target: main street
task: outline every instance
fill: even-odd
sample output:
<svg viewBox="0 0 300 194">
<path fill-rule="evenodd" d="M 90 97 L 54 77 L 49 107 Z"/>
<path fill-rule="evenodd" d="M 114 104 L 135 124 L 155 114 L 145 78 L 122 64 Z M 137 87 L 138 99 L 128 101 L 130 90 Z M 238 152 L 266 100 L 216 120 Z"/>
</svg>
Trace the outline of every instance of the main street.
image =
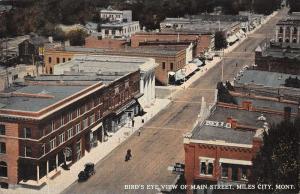
<svg viewBox="0 0 300 194">
<path fill-rule="evenodd" d="M 96 164 L 96 174 L 90 178 L 87 182 L 81 183 L 74 183 L 63 192 L 66 193 L 105 193 L 109 194 L 120 193 L 158 193 L 154 190 L 125 190 L 125 185 L 172 184 L 176 176 L 167 170 L 168 165 L 172 165 L 176 162 L 184 162 L 183 134 L 191 130 L 196 120 L 200 110 L 200 106 L 202 95 L 209 102 L 213 100 L 214 90 L 221 77 L 222 62 L 220 62 L 203 76 L 194 82 L 189 88 L 181 90 L 174 95 L 173 100 L 170 105 L 156 116 L 146 123 L 141 132 L 141 136 L 134 135 L 118 147 L 105 158 Z M 287 10 L 279 12 L 276 16 L 271 19 L 230 53 L 226 54 L 223 64 L 224 68 L 224 80 L 232 80 L 236 73 L 245 65 L 250 65 L 254 63 L 254 51 L 258 45 L 264 41 L 266 37 L 271 38 L 273 35 L 275 24 L 285 15 Z M 131 149 L 133 157 L 129 162 L 124 162 L 125 153 L 127 149 Z"/>
</svg>

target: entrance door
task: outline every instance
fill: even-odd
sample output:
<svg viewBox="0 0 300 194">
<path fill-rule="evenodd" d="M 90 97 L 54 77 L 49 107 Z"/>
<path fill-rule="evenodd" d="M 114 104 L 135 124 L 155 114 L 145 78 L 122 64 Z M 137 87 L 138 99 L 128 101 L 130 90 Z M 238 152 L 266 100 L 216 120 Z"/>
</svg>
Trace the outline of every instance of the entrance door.
<svg viewBox="0 0 300 194">
<path fill-rule="evenodd" d="M 78 161 L 81 157 L 81 141 L 79 140 L 76 144 L 76 153 L 77 157 L 76 160 Z"/>
<path fill-rule="evenodd" d="M 238 168 L 236 167 L 232 167 L 232 181 L 238 181 Z"/>
</svg>

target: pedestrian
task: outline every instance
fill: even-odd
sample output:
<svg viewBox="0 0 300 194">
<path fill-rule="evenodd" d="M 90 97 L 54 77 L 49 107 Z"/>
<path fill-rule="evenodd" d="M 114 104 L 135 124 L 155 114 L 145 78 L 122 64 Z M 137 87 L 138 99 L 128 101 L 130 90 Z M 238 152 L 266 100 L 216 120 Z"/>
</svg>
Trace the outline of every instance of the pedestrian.
<svg viewBox="0 0 300 194">
<path fill-rule="evenodd" d="M 128 149 L 125 157 L 125 162 L 129 161 L 130 160 L 132 156 L 131 153 L 131 149 Z"/>
<path fill-rule="evenodd" d="M 134 127 L 135 122 L 133 118 L 132 121 L 132 127 Z"/>
<path fill-rule="evenodd" d="M 138 136 L 142 135 L 141 134 L 141 130 L 139 128 L 138 130 Z"/>
<path fill-rule="evenodd" d="M 144 124 L 144 118 L 142 118 L 142 124 Z"/>
<path fill-rule="evenodd" d="M 238 65 L 238 63 L 236 63 L 236 68 Z"/>
</svg>

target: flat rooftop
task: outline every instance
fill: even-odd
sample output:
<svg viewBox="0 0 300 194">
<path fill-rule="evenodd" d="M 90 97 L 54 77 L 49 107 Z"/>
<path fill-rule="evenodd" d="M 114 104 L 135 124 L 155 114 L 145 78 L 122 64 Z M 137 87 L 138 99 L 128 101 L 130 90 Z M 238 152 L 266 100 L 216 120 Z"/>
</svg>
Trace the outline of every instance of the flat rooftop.
<svg viewBox="0 0 300 194">
<path fill-rule="evenodd" d="M 147 47 L 137 47 L 139 48 L 126 47 L 122 49 L 115 50 L 105 49 L 79 47 L 71 46 L 69 47 L 65 47 L 64 49 L 60 49 L 62 50 L 70 52 L 76 52 L 85 53 L 83 52 L 89 53 L 93 53 L 103 55 L 117 55 L 121 56 L 123 55 L 130 56 L 141 55 L 145 54 L 148 58 L 148 56 L 157 55 L 163 55 L 172 56 L 183 50 L 182 48 L 178 48 L 173 46 L 167 46 Z"/>
<path fill-rule="evenodd" d="M 58 75 L 65 74 L 88 74 L 92 73 L 103 78 L 108 76 L 123 76 L 129 73 L 134 72 L 139 70 L 146 71 L 150 69 L 154 69 L 156 66 L 154 62 L 154 59 L 138 57 L 125 57 L 121 56 L 99 55 L 75 55 L 75 57 L 70 61 L 56 65 L 54 68 L 54 74 Z"/>
<path fill-rule="evenodd" d="M 13 91 L 11 87 L 11 92 L 31 94 L 34 95 L 47 95 L 50 97 L 43 97 L 13 96 L 9 96 L 3 97 L 5 96 L 0 95 L 0 108 L 3 109 L 23 111 L 36 112 L 53 104 L 70 96 L 75 94 L 88 87 L 89 86 L 76 86 L 56 85 L 31 85 L 23 87 L 17 87 Z"/>
<path fill-rule="evenodd" d="M 294 78 L 297 77 L 300 79 L 300 76 L 299 76 L 288 74 L 273 72 L 264 71 L 256 70 L 245 70 L 243 73 L 235 82 L 239 84 L 251 84 L 262 85 L 267 87 L 271 87 L 278 88 L 282 86 L 284 86 L 285 82 L 286 79 L 290 77 Z"/>
<path fill-rule="evenodd" d="M 252 144 L 252 141 L 256 133 L 256 131 L 241 129 L 237 128 L 237 129 L 221 127 L 217 127 L 203 124 L 203 126 L 198 125 L 192 132 L 192 139 L 204 140 L 209 141 L 209 140 L 216 141 L 224 141 L 228 143 L 245 144 Z M 244 110 L 233 109 L 229 108 L 225 108 L 217 106 L 216 110 L 209 117 L 206 121 L 214 121 L 227 123 L 227 119 L 230 117 L 237 120 L 238 125 L 242 125 L 254 127 L 259 128 L 263 128 L 266 121 L 269 124 L 277 123 L 282 120 L 282 116 L 264 113 L 264 114 L 257 112 L 252 112 Z M 263 121 L 258 119 L 262 116 L 266 119 Z"/>
<path fill-rule="evenodd" d="M 126 26 L 139 24 L 139 21 L 132 21 L 130 22 L 112 22 L 101 24 L 101 28 L 104 27 L 102 28 L 117 27 L 122 27 Z"/>
<path fill-rule="evenodd" d="M 280 58 L 284 58 L 291 59 L 300 60 L 300 46 L 297 46 L 297 44 L 289 45 L 294 48 L 285 48 L 273 47 L 269 47 L 264 50 L 263 49 L 262 55 L 266 57 L 271 56 L 269 57 Z"/>
</svg>

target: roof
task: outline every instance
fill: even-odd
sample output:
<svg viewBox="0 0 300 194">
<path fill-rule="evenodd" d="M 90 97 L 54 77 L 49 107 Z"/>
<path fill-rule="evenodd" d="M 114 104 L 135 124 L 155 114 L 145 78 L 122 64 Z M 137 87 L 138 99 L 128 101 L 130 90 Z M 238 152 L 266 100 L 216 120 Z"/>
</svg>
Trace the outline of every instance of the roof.
<svg viewBox="0 0 300 194">
<path fill-rule="evenodd" d="M 154 55 L 169 55 L 173 56 L 177 54 L 179 52 L 183 50 L 182 48 L 166 46 L 146 47 L 137 47 L 139 48 L 126 47 L 123 49 L 114 50 L 106 49 L 94 48 L 76 47 L 73 46 L 69 47 L 65 47 L 63 50 L 71 52 L 76 52 L 85 53 L 83 52 L 90 53 L 94 53 L 106 55 L 118 55 L 122 56 L 123 55 L 132 56 L 136 56 L 139 54 L 145 54 L 145 57 L 151 57 Z"/>
<path fill-rule="evenodd" d="M 101 24 L 101 28 L 117 27 L 122 27 L 126 26 L 135 25 L 139 24 L 139 21 L 125 22 L 117 21 L 119 22 L 112 22 Z"/>
<path fill-rule="evenodd" d="M 276 47 L 269 47 L 265 49 L 262 53 L 263 56 L 268 57 L 268 56 L 276 58 L 284 58 L 300 60 L 300 47 L 295 44 L 291 45 L 288 46 L 284 48 Z"/>
<path fill-rule="evenodd" d="M 0 103 L 3 104 L 2 108 L 5 109 L 24 111 L 36 112 L 51 105 L 72 95 L 88 87 L 89 86 L 75 86 L 57 85 L 53 86 L 49 85 L 34 85 L 30 86 L 27 86 L 16 89 L 14 92 L 39 95 L 44 94 L 52 96 L 51 98 L 28 97 L 26 96 L 12 96 L 6 97 L 0 96 Z"/>
<path fill-rule="evenodd" d="M 132 57 L 100 55 L 76 55 L 72 60 L 64 63 L 59 64 L 54 67 L 54 74 L 61 75 L 59 74 L 73 73 L 71 74 L 78 73 L 92 73 L 98 76 L 123 76 L 129 73 L 134 72 L 139 70 L 143 71 L 147 71 L 155 68 L 156 66 L 154 59 L 138 57 Z"/>
<path fill-rule="evenodd" d="M 252 144 L 252 141 L 257 131 L 253 131 L 244 129 L 237 129 L 222 127 L 218 127 L 206 125 L 199 125 L 195 127 L 192 133 L 192 139 L 203 140 L 207 140 L 207 141 L 211 140 L 216 141 L 214 140 L 224 141 L 228 143 L 245 144 Z M 282 116 L 264 113 L 263 116 L 261 113 L 244 110 L 233 109 L 229 108 L 225 108 L 217 106 L 216 110 L 209 116 L 208 121 L 214 121 L 227 123 L 227 118 L 231 117 L 237 120 L 238 125 L 242 125 L 260 128 L 262 128 L 265 124 L 266 121 L 269 124 L 277 123 L 282 120 Z M 257 119 L 262 116 L 267 119 L 264 121 Z"/>
<path fill-rule="evenodd" d="M 256 70 L 245 70 L 242 74 L 235 82 L 239 84 L 251 84 L 262 85 L 268 87 L 279 88 L 283 86 L 284 86 L 285 82 L 286 79 L 290 77 L 294 78 L 297 77 L 300 79 L 300 76 L 299 76 L 288 74 L 273 72 L 264 71 Z"/>
<path fill-rule="evenodd" d="M 273 100 L 263 99 L 252 98 L 242 97 L 235 97 L 236 100 L 238 105 L 242 105 L 243 101 L 248 101 L 252 102 L 253 107 L 254 107 L 257 109 L 265 109 L 278 111 L 283 112 L 285 107 L 290 107 L 291 109 L 291 113 L 298 113 L 298 109 L 299 105 L 290 103 L 274 101 Z"/>
</svg>

